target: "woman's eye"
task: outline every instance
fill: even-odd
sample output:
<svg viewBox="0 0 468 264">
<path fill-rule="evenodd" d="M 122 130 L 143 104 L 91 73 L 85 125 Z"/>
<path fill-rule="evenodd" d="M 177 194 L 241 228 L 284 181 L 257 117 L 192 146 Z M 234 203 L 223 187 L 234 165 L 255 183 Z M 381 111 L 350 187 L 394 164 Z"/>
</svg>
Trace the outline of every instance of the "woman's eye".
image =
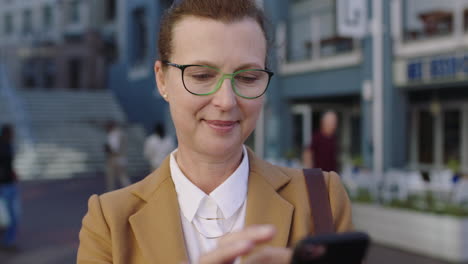
<svg viewBox="0 0 468 264">
<path fill-rule="evenodd" d="M 209 80 L 213 78 L 214 76 L 211 74 L 196 74 L 192 75 L 192 78 L 199 80 Z"/>
<path fill-rule="evenodd" d="M 257 81 L 258 78 L 255 76 L 237 76 L 237 78 L 236 79 L 241 82 L 246 83 L 253 83 L 253 82 Z"/>
</svg>

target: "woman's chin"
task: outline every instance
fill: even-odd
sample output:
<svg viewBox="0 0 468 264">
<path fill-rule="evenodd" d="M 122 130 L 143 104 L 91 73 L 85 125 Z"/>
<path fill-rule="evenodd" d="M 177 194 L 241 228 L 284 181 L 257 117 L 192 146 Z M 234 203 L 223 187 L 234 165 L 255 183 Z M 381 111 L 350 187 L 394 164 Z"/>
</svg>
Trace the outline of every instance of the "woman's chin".
<svg viewBox="0 0 468 264">
<path fill-rule="evenodd" d="M 213 142 L 208 142 L 210 143 L 200 145 L 200 148 L 202 152 L 208 155 L 215 157 L 223 157 L 228 155 L 232 155 L 234 153 L 243 146 L 242 142 L 237 141 L 237 142 L 228 141 L 224 140 L 225 141 Z"/>
</svg>

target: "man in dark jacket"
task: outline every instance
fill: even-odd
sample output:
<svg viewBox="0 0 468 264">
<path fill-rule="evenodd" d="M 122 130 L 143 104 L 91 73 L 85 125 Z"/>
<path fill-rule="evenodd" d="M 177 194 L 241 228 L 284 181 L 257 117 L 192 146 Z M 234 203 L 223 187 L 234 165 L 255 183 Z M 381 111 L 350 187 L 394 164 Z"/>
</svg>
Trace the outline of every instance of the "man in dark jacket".
<svg viewBox="0 0 468 264">
<path fill-rule="evenodd" d="M 304 152 L 303 159 L 304 167 L 311 167 L 320 168 L 325 171 L 338 171 L 338 143 L 336 133 L 338 122 L 338 118 L 335 112 L 331 111 L 327 111 L 322 116 L 320 125 L 320 129 L 313 134 L 311 143 Z"/>
</svg>

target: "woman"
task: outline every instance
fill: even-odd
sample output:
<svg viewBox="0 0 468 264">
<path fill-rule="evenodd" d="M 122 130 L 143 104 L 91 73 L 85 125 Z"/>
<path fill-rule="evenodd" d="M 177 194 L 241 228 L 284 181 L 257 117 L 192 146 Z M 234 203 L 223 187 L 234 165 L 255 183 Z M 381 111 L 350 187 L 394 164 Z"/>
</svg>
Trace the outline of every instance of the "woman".
<svg viewBox="0 0 468 264">
<path fill-rule="evenodd" d="M 9 226 L 6 229 L 2 239 L 0 241 L 0 245 L 2 249 L 11 250 L 15 250 L 17 246 L 16 244 L 17 236 L 17 223 L 19 219 L 19 198 L 16 180 L 17 182 L 16 175 L 13 168 L 14 153 L 13 146 L 13 136 L 14 132 L 12 126 L 8 124 L 1 126 L 0 135 L 0 196 L 6 201 L 10 222 Z"/>
<path fill-rule="evenodd" d="M 88 214 L 83 219 L 77 263 L 180 263 L 185 260 L 194 263 L 230 263 L 248 254 L 247 263 L 289 263 L 290 253 L 288 248 L 309 233 L 313 232 L 311 215 L 304 178 L 302 171 L 274 166 L 261 160 L 243 144 L 254 128 L 263 105 L 265 93 L 272 73 L 267 70 L 267 40 L 263 12 L 250 0 L 185 0 L 172 7 L 163 19 L 159 38 L 160 58 L 155 65 L 156 82 L 160 93 L 169 104 L 179 145 L 177 149 L 169 155 L 158 169 L 142 181 L 122 190 L 90 198 Z M 336 173 L 327 173 L 326 178 L 336 231 L 345 231 L 351 228 L 349 201 Z M 258 245 L 270 245 L 268 249 L 256 250 Z M 274 260 L 264 258 L 274 256 Z"/>
</svg>

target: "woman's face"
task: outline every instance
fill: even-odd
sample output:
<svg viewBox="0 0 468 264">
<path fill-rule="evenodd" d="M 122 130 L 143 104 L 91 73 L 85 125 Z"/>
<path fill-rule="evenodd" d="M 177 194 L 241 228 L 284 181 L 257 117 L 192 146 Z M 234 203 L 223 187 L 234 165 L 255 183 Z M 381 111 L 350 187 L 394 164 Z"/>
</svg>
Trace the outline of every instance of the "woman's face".
<svg viewBox="0 0 468 264">
<path fill-rule="evenodd" d="M 155 66 L 156 77 L 159 91 L 169 103 L 171 114 L 176 129 L 180 149 L 189 149 L 204 155 L 218 156 L 238 152 L 241 146 L 254 129 L 263 104 L 263 96 L 255 99 L 245 99 L 238 96 L 234 93 L 229 79 L 224 80 L 222 86 L 216 93 L 206 96 L 197 96 L 186 91 L 182 81 L 180 68 L 168 67 L 163 70 L 159 60 Z M 174 28 L 172 54 L 170 62 L 178 64 L 196 64 L 213 66 L 225 73 L 231 73 L 244 69 L 265 69 L 266 41 L 260 26 L 253 20 L 247 18 L 243 20 L 231 23 L 225 23 L 210 19 L 190 16 L 180 21 Z"/>
</svg>

